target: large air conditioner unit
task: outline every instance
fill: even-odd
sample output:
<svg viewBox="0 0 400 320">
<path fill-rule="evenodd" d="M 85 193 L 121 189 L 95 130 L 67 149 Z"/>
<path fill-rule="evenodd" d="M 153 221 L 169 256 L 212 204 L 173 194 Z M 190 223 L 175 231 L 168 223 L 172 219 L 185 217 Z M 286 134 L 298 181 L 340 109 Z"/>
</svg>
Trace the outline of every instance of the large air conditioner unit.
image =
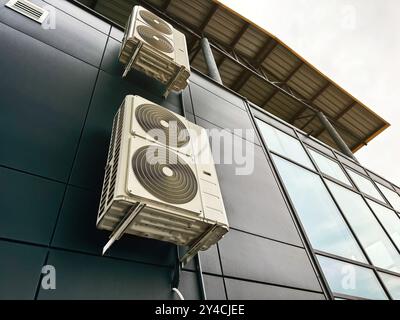
<svg viewBox="0 0 400 320">
<path fill-rule="evenodd" d="M 187 86 L 190 75 L 190 66 L 187 49 L 185 35 L 174 28 L 168 23 L 151 12 L 140 6 L 135 6 L 127 23 L 119 57 L 120 62 L 125 65 L 124 77 L 133 68 L 145 73 L 149 76 L 156 79 L 167 86 L 166 95 L 172 90 L 177 91 L 181 91 Z"/>
<path fill-rule="evenodd" d="M 127 96 L 114 118 L 112 133 L 97 221 L 97 228 L 111 231 L 110 242 L 104 247 L 103 254 L 111 244 L 125 233 L 169 242 L 190 248 L 182 259 L 184 264 L 200 250 L 205 250 L 220 240 L 229 229 L 227 218 L 206 130 L 201 127 L 170 111 L 138 96 Z"/>
</svg>

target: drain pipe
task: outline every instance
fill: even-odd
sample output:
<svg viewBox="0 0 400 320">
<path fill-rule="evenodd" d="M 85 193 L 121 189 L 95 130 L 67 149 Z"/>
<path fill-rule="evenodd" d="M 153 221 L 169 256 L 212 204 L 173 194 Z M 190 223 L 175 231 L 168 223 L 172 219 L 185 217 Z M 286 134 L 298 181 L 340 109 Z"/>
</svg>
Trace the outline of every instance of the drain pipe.
<svg viewBox="0 0 400 320">
<path fill-rule="evenodd" d="M 203 37 L 201 40 L 201 46 L 203 54 L 208 71 L 209 76 L 216 81 L 221 84 L 222 84 L 222 80 L 216 63 L 209 42 L 207 38 Z"/>
<path fill-rule="evenodd" d="M 325 128 L 329 133 L 332 138 L 341 151 L 346 155 L 351 158 L 358 163 L 358 161 L 350 149 L 334 127 L 324 114 L 320 111 L 319 112 L 318 110 L 317 115 L 320 121 Z"/>
</svg>

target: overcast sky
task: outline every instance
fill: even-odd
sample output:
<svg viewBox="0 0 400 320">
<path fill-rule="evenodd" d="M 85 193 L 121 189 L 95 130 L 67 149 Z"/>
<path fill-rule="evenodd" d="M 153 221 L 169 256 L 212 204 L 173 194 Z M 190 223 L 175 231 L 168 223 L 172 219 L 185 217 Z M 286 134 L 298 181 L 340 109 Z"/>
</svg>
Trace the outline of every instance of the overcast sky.
<svg viewBox="0 0 400 320">
<path fill-rule="evenodd" d="M 399 83 L 400 65 L 400 0 L 234 0 L 221 0 L 221 1 L 279 38 L 321 71 L 385 119 L 391 123 L 391 127 L 386 130 L 355 154 L 363 165 L 400 186 L 400 109 L 399 105 L 400 97 Z"/>
</svg>

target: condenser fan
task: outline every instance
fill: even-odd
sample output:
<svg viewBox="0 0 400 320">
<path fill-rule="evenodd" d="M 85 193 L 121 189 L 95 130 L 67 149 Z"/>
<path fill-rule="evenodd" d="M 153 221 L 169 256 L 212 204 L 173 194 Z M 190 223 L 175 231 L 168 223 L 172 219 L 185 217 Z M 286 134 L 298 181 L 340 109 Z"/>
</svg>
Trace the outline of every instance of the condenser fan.
<svg viewBox="0 0 400 320">
<path fill-rule="evenodd" d="M 132 168 L 140 184 L 151 194 L 161 200 L 169 203 L 178 204 L 184 204 L 193 200 L 197 193 L 198 187 L 195 175 L 189 165 L 178 155 L 172 151 L 160 146 L 151 145 L 139 148 L 134 154 L 132 158 Z"/>
<path fill-rule="evenodd" d="M 188 143 L 190 139 L 190 135 L 185 126 L 177 117 L 167 110 L 151 104 L 142 104 L 136 108 L 135 115 L 139 124 L 143 129 L 147 133 L 159 142 L 172 147 L 182 147 Z"/>
<path fill-rule="evenodd" d="M 165 53 L 172 53 L 174 50 L 173 46 L 169 40 L 161 33 L 152 28 L 149 27 L 144 25 L 141 25 L 137 27 L 137 31 L 142 38 L 146 42 L 155 48 Z"/>
<path fill-rule="evenodd" d="M 158 31 L 162 33 L 167 35 L 171 35 L 172 33 L 172 28 L 163 20 L 157 16 L 150 12 L 145 10 L 141 10 L 139 13 L 142 19 L 149 25 Z"/>
</svg>

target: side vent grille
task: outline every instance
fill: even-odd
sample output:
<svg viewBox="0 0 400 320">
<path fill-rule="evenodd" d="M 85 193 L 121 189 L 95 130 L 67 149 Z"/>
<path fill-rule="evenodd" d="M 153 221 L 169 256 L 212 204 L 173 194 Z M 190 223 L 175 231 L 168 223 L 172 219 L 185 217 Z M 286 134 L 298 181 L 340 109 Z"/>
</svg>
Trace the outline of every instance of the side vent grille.
<svg viewBox="0 0 400 320">
<path fill-rule="evenodd" d="M 9 8 L 17 12 L 30 18 L 31 19 L 40 23 L 43 23 L 47 17 L 49 13 L 49 12 L 38 6 L 26 0 L 11 0 L 5 5 Z"/>
<path fill-rule="evenodd" d="M 123 112 L 124 108 L 121 108 L 115 116 L 113 122 L 112 132 L 109 149 L 107 163 L 105 171 L 105 175 L 103 185 L 102 193 L 100 202 L 99 215 L 103 213 L 112 199 L 114 194 L 116 175 L 117 170 L 118 166 L 119 154 L 122 131 L 123 119 Z"/>
<path fill-rule="evenodd" d="M 112 169 L 110 184 L 109 191 L 108 203 L 110 203 L 113 197 L 115 188 L 117 171 L 118 167 L 120 150 L 121 144 L 122 134 L 123 122 L 124 112 L 124 108 L 121 108 L 118 119 L 117 130 L 115 137 L 114 152 L 112 163 L 113 168 Z"/>
</svg>

